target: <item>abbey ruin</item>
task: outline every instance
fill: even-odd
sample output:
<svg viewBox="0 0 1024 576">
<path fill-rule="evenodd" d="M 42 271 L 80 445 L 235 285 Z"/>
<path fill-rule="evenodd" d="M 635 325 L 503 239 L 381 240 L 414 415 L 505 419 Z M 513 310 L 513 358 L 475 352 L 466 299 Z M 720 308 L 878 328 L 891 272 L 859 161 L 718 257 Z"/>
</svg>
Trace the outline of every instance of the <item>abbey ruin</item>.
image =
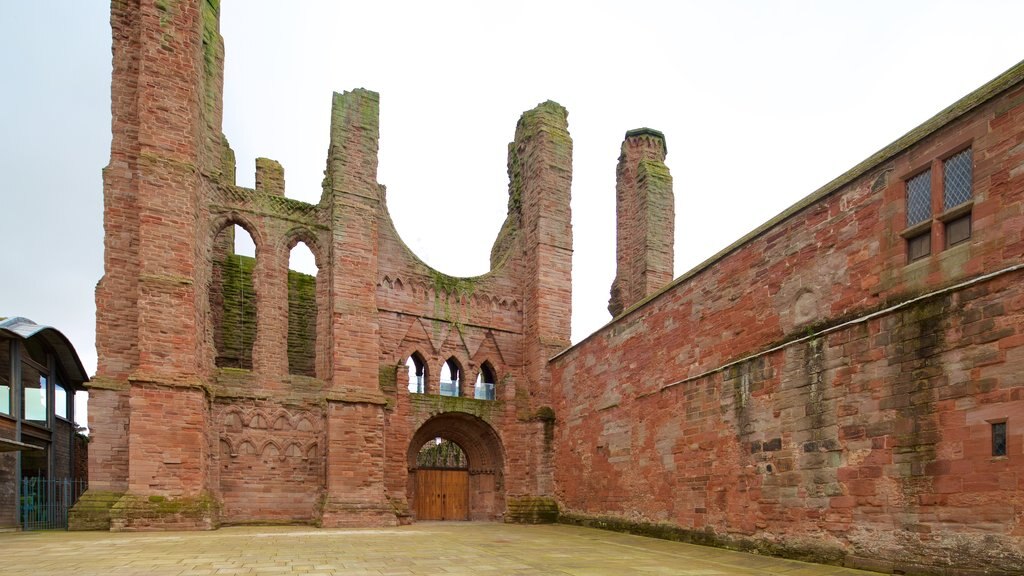
<svg viewBox="0 0 1024 576">
<path fill-rule="evenodd" d="M 334 95 L 323 194 L 317 205 L 289 199 L 279 163 L 258 159 L 255 189 L 236 186 L 234 156 L 221 130 L 223 57 L 218 0 L 113 2 L 112 158 L 104 170 L 105 273 L 96 290 L 99 366 L 90 391 L 89 490 L 72 513 L 71 526 L 84 530 L 210 529 L 237 523 L 307 523 L 325 527 L 393 525 L 427 519 L 571 522 L 890 572 L 1015 574 L 1024 562 L 1024 64 L 1014 67 L 692 270 L 673 280 L 673 199 L 665 136 L 651 128 L 627 131 L 617 169 L 617 270 L 607 326 L 570 346 L 572 232 L 570 206 L 573 144 L 564 107 L 548 101 L 522 114 L 508 149 L 508 215 L 492 247 L 490 272 L 476 278 L 452 278 L 428 267 L 407 248 L 391 224 L 384 187 L 377 182 L 378 96 L 363 88 Z M 316 278 L 288 271 L 289 252 L 301 241 L 315 254 Z M 232 254 L 235 226 L 253 237 L 255 259 Z"/>
</svg>

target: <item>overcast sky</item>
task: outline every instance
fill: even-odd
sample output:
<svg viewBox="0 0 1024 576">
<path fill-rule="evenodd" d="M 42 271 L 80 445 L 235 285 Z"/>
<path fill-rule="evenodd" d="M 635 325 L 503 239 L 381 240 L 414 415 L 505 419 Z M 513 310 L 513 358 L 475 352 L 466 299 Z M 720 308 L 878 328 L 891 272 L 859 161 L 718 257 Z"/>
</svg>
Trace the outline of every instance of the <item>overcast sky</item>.
<svg viewBox="0 0 1024 576">
<path fill-rule="evenodd" d="M 1024 58 L 1024 2 L 725 2 L 343 2 L 223 0 L 222 29 L 227 51 L 224 130 L 237 155 L 239 185 L 253 186 L 255 156 L 277 159 L 286 170 L 287 196 L 318 202 L 328 143 L 331 93 L 361 87 L 381 93 L 380 182 L 387 186 L 389 207 L 401 237 L 429 264 L 450 275 L 475 275 L 487 271 L 489 250 L 504 217 L 507 196 L 506 151 L 520 113 L 549 98 L 567 107 L 574 146 L 573 203 L 574 248 L 573 341 L 578 341 L 608 321 L 606 306 L 614 269 L 614 172 L 621 141 L 626 130 L 646 126 L 665 132 L 676 195 L 676 275 L 687 270 Z M 58 328 L 71 339 L 90 374 L 95 370 L 93 290 L 102 273 L 102 168 L 109 160 L 110 4 L 99 0 L 0 1 L 0 52 L 5 80 L 0 95 L 0 167 L 3 175 L 0 316 L 20 315 Z"/>
</svg>

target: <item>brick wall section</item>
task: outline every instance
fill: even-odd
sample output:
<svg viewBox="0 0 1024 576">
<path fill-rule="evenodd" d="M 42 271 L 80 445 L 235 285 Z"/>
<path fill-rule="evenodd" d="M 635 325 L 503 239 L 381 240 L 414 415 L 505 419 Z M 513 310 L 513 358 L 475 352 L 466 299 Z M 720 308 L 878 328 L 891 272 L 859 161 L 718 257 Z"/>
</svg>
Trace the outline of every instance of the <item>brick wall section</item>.
<svg viewBox="0 0 1024 576">
<path fill-rule="evenodd" d="M 558 495 L 565 511 L 584 522 L 601 516 L 636 527 L 666 524 L 692 539 L 868 567 L 939 572 L 949 567 L 1013 573 L 1023 565 L 1020 484 L 1024 467 L 1024 436 L 1018 423 L 1022 393 L 1022 273 L 1010 271 L 823 334 L 826 329 L 926 293 L 1018 265 L 1024 252 L 1024 89 L 1015 84 L 892 157 L 875 158 L 854 180 L 746 239 L 557 358 L 551 365 L 557 415 L 556 451 Z M 974 148 L 973 233 L 971 240 L 907 265 L 903 178 L 968 144 Z M 989 421 L 1002 417 L 1010 422 L 1009 458 L 991 458 Z"/>
<path fill-rule="evenodd" d="M 656 130 L 642 128 L 627 132 L 621 150 L 616 171 L 616 276 L 611 289 L 609 311 L 615 316 L 666 286 L 673 279 L 674 198 L 670 173 L 664 163 L 667 151 L 664 135 Z"/>
</svg>

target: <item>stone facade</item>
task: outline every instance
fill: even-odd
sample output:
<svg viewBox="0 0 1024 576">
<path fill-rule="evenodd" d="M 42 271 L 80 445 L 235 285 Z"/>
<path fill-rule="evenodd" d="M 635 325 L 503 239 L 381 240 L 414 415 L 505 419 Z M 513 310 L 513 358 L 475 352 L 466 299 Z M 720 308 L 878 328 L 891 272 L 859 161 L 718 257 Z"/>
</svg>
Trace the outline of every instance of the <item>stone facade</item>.
<svg viewBox="0 0 1024 576">
<path fill-rule="evenodd" d="M 388 525 L 415 520 L 417 455 L 424 444 L 441 436 L 461 446 L 468 462 L 468 518 L 543 521 L 555 518 L 881 570 L 1014 572 L 1024 565 L 1024 381 L 1024 268 L 1024 65 L 1009 71 L 689 273 L 672 281 L 673 199 L 664 135 L 648 128 L 627 132 L 617 170 L 617 272 L 609 308 L 616 318 L 575 346 L 569 347 L 572 237 L 569 201 L 572 147 L 565 108 L 548 101 L 521 115 L 508 151 L 508 215 L 491 252 L 491 272 L 475 278 L 451 278 L 427 267 L 402 243 L 389 218 L 384 187 L 377 182 L 378 96 L 364 89 L 334 95 L 323 195 L 316 205 L 288 199 L 283 167 L 269 159 L 257 159 L 255 190 L 234 185 L 234 157 L 220 129 L 223 48 L 216 0 L 158 1 L 113 2 L 114 66 L 112 159 L 105 171 L 106 272 L 97 289 L 98 372 L 91 385 L 90 491 L 76 509 L 77 526 L 128 530 L 215 527 L 224 523 L 281 522 L 339 526 Z M 970 149 L 969 200 L 949 207 L 941 199 L 947 158 Z M 930 174 L 932 211 L 908 226 L 907 180 Z M 289 252 L 299 241 L 311 248 L 319 270 L 315 278 L 288 271 Z M 245 229 L 256 245 L 255 259 L 233 255 L 233 227 Z M 478 374 L 494 377 L 494 400 L 473 398 Z M 406 363 L 412 358 L 425 379 L 422 393 L 409 392 Z M 455 396 L 443 395 L 438 378 L 444 365 L 456 368 Z M 992 433 L 1005 424 L 1007 454 L 993 455 Z M 929 253 L 910 262 L 911 245 Z"/>
<path fill-rule="evenodd" d="M 401 241 L 388 216 L 384 187 L 377 183 L 378 96 L 364 89 L 333 95 L 331 138 L 321 202 L 315 205 L 285 198 L 285 170 L 271 159 L 256 160 L 256 189 L 235 186 L 233 155 L 220 129 L 223 42 L 218 33 L 218 2 L 113 2 L 114 67 L 112 97 L 114 131 L 110 164 L 105 170 L 105 274 L 97 289 L 98 373 L 91 386 L 91 489 L 73 515 L 72 525 L 127 530 L 162 528 L 211 528 L 225 523 L 299 522 L 330 526 L 388 525 L 412 520 L 417 452 L 437 436 L 457 440 L 469 459 L 470 519 L 532 520 L 553 507 L 552 420 L 548 359 L 569 345 L 571 246 L 569 199 L 572 145 L 563 107 L 549 101 L 522 115 L 509 148 L 509 214 L 493 250 L 491 272 L 476 278 L 451 278 L 427 267 Z M 319 271 L 315 278 L 288 271 L 289 251 L 301 241 L 313 251 Z M 405 364 L 413 356 L 426 366 L 425 394 L 409 394 Z M 438 378 L 444 365 L 458 366 L 458 397 L 441 396 Z M 255 259 L 232 254 L 235 225 L 250 234 L 256 246 Z M 474 382 L 485 366 L 495 388 L 495 399 L 474 398 Z"/>
</svg>

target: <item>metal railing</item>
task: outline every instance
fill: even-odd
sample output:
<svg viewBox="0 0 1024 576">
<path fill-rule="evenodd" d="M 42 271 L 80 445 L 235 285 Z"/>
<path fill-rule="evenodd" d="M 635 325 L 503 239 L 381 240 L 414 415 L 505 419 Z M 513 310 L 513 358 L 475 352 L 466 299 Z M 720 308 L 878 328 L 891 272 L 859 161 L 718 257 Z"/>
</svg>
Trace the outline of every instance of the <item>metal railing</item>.
<svg viewBox="0 0 1024 576">
<path fill-rule="evenodd" d="M 34 478 L 22 478 L 20 489 L 21 526 L 23 530 L 67 529 L 68 511 L 85 491 L 88 485 L 86 480 Z"/>
</svg>

